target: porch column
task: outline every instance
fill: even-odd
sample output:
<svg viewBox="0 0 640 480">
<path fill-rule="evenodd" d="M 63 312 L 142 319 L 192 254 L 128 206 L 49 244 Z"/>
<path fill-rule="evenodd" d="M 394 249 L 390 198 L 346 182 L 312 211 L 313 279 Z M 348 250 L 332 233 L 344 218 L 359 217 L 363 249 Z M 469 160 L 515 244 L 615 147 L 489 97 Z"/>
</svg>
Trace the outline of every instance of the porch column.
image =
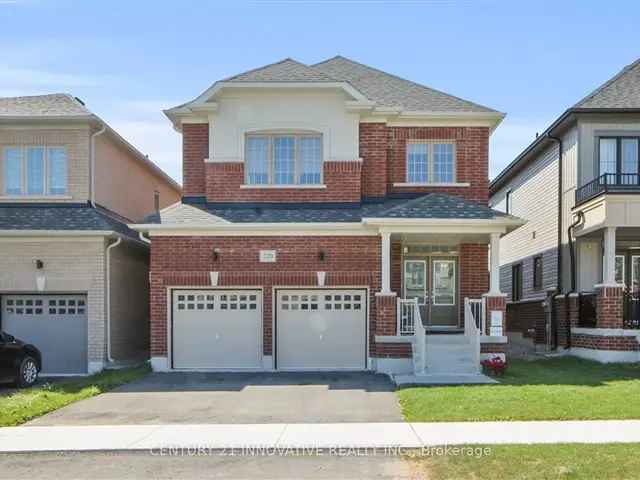
<svg viewBox="0 0 640 480">
<path fill-rule="evenodd" d="M 390 294 L 391 290 L 390 286 L 391 282 L 391 234 L 387 232 L 381 232 L 381 294 Z"/>
<path fill-rule="evenodd" d="M 490 288 L 489 295 L 501 295 L 500 284 L 500 233 L 492 233 L 490 236 Z"/>
<path fill-rule="evenodd" d="M 606 227 L 604 230 L 604 248 L 603 271 L 603 285 L 612 286 L 616 285 L 615 272 L 616 237 L 616 227 Z"/>
</svg>

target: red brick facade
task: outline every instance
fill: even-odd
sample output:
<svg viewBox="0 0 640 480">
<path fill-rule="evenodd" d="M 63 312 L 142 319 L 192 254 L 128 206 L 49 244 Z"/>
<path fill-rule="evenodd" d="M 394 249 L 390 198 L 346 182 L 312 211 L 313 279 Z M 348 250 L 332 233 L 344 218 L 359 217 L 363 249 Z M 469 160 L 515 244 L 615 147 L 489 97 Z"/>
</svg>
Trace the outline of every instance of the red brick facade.
<svg viewBox="0 0 640 480">
<path fill-rule="evenodd" d="M 361 123 L 359 129 L 359 149 L 362 162 L 325 162 L 323 183 L 327 188 L 295 189 L 243 189 L 244 172 L 242 163 L 203 163 L 209 155 L 209 124 L 183 124 L 183 176 L 185 196 L 206 196 L 208 201 L 217 202 L 358 202 L 363 198 L 382 198 L 390 194 L 407 193 L 428 193 L 435 192 L 459 196 L 486 204 L 488 200 L 488 155 L 489 129 L 485 127 L 389 127 L 383 123 Z M 456 160 L 456 182 L 471 184 L 464 187 L 428 187 L 394 186 L 395 183 L 406 183 L 406 144 L 413 140 L 451 140 L 455 142 Z"/>
<path fill-rule="evenodd" d="M 231 163 L 206 163 L 206 196 L 208 201 L 213 202 L 342 202 L 352 203 L 361 201 L 361 162 L 350 162 L 333 161 L 323 163 L 323 188 L 242 188 L 245 183 L 244 164 L 239 162 Z"/>
<path fill-rule="evenodd" d="M 635 336 L 608 336 L 579 334 L 573 333 L 572 336 L 572 347 L 613 351 L 640 351 L 640 344 Z"/>
<path fill-rule="evenodd" d="M 597 289 L 597 324 L 598 328 L 623 328 L 623 287 L 611 287 L 605 286 Z"/>
<path fill-rule="evenodd" d="M 488 204 L 488 155 L 489 129 L 484 127 L 388 127 L 388 140 L 389 150 L 387 191 L 391 193 L 408 192 L 429 193 L 433 192 L 459 196 L 469 200 L 480 202 L 484 204 Z M 418 187 L 394 186 L 394 183 L 406 183 L 406 144 L 412 140 L 451 140 L 455 141 L 456 163 L 456 182 L 471 184 L 467 187 Z"/>
<path fill-rule="evenodd" d="M 182 128 L 183 136 L 183 196 L 201 196 L 205 194 L 205 165 L 204 161 L 209 155 L 209 124 L 184 124 Z"/>
<path fill-rule="evenodd" d="M 272 291 L 274 287 L 317 286 L 317 271 L 327 271 L 325 287 L 368 287 L 370 292 L 369 320 L 370 353 L 375 357 L 376 303 L 373 295 L 380 290 L 380 238 L 373 236 L 356 236 L 334 237 L 319 236 L 315 237 L 153 237 L 151 255 L 151 356 L 165 356 L 167 352 L 167 287 L 210 286 L 209 271 L 220 271 L 218 286 L 257 287 L 263 288 L 264 355 L 272 355 Z M 261 249 L 277 249 L 277 263 L 259 263 L 259 253 Z M 213 259 L 214 247 L 218 252 L 218 260 Z M 319 251 L 325 252 L 324 262 L 319 257 Z"/>
</svg>

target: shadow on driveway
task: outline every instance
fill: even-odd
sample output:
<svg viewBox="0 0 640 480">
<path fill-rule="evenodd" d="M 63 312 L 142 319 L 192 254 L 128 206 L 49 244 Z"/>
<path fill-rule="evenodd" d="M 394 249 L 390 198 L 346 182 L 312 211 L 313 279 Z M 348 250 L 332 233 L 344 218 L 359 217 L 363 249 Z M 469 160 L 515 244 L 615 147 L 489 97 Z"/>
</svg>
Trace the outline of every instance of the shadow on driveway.
<svg viewBox="0 0 640 480">
<path fill-rule="evenodd" d="M 71 405 L 32 421 L 29 425 L 91 425 L 180 423 L 185 424 L 212 423 L 333 423 L 356 422 L 398 422 L 403 420 L 392 382 L 384 375 L 367 372 L 251 373 L 175 373 L 155 373 L 109 392 Z"/>
</svg>

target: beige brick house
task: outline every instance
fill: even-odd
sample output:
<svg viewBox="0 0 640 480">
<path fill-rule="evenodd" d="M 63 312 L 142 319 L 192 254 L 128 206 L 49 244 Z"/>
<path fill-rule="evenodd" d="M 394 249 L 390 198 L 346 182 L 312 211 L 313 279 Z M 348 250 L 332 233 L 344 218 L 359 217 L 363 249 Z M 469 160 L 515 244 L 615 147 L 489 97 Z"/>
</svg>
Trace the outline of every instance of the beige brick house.
<svg viewBox="0 0 640 480">
<path fill-rule="evenodd" d="M 177 202 L 182 194 L 180 186 L 73 96 L 64 93 L 30 97 L 0 98 L 0 329 L 38 346 L 43 356 L 43 373 L 53 375 L 85 374 L 101 370 L 107 363 L 145 357 L 148 353 L 148 245 L 126 225 L 138 221 L 155 210 Z"/>
</svg>

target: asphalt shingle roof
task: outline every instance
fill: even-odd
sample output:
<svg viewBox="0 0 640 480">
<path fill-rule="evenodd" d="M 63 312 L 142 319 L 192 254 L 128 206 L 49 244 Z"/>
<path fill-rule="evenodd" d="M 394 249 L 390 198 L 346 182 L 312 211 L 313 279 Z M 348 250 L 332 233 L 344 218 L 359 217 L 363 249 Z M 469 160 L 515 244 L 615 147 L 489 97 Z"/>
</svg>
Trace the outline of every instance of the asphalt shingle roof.
<svg viewBox="0 0 640 480">
<path fill-rule="evenodd" d="M 16 117 L 43 116 L 52 116 L 57 117 L 61 116 L 76 117 L 90 116 L 91 112 L 79 101 L 70 95 L 60 93 L 35 96 L 9 97 L 0 98 L 0 118 L 4 116 Z"/>
<path fill-rule="evenodd" d="M 577 103 L 573 108 L 600 108 L 604 109 L 627 108 L 640 108 L 640 59 L 639 59 L 624 68 L 617 74 Z"/>
<path fill-rule="evenodd" d="M 436 90 L 354 61 L 341 56 L 337 56 L 312 66 L 314 70 L 324 73 L 340 81 L 347 81 L 369 99 L 383 106 L 400 107 L 410 111 L 463 112 L 497 112 L 489 108 Z"/>
<path fill-rule="evenodd" d="M 306 65 L 290 58 L 229 77 L 215 83 L 270 82 L 347 82 L 371 101 L 383 107 L 393 107 L 409 111 L 487 113 L 500 113 L 492 109 L 445 93 L 368 66 L 340 56 L 332 58 L 314 65 Z M 188 102 L 174 108 L 183 107 L 192 102 Z"/>
<path fill-rule="evenodd" d="M 511 218 L 505 214 L 491 209 L 487 206 L 460 198 L 441 194 L 429 194 L 413 199 L 389 199 L 376 203 L 350 204 L 237 204 L 231 205 L 210 203 L 206 204 L 179 204 L 146 218 L 144 223 L 180 224 L 214 224 L 222 222 L 241 223 L 326 223 L 361 222 L 363 218 L 452 219 L 491 219 L 500 217 Z"/>
<path fill-rule="evenodd" d="M 336 82 L 336 80 L 320 71 L 290 58 L 284 60 L 248 71 L 225 79 L 224 82 Z"/>
<path fill-rule="evenodd" d="M 116 218 L 100 208 L 94 208 L 87 204 L 23 204 L 6 204 L 0 205 L 0 230 L 47 230 L 112 231 L 138 239 L 138 234 L 129 228 L 125 222 Z"/>
</svg>

